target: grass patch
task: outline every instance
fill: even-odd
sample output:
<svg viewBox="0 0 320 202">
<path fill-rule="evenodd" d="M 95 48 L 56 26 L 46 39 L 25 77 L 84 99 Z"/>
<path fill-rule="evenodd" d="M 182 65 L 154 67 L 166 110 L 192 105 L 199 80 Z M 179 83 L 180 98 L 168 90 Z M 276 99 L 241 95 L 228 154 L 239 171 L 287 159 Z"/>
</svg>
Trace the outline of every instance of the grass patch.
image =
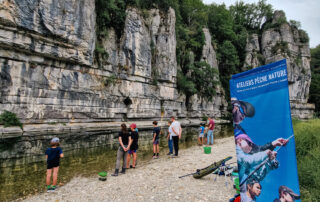
<svg viewBox="0 0 320 202">
<path fill-rule="evenodd" d="M 320 147 L 320 119 L 312 119 L 314 120 L 304 121 L 293 120 L 293 124 L 294 128 L 296 144 L 296 150 L 298 169 L 300 188 L 303 201 L 320 201 Z"/>
<path fill-rule="evenodd" d="M 17 126 L 19 126 L 22 130 L 22 124 L 18 118 L 17 118 L 16 114 L 8 111 L 4 111 L 0 116 L 0 125 L 4 125 L 4 127 Z"/>
</svg>

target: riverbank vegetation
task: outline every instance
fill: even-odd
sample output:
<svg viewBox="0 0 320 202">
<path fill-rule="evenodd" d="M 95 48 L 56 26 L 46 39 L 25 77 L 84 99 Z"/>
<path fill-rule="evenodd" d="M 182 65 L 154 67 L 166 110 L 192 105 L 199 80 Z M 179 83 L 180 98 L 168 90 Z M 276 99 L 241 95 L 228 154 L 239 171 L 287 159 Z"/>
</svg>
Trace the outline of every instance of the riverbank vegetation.
<svg viewBox="0 0 320 202">
<path fill-rule="evenodd" d="M 298 168 L 299 180 L 302 197 L 302 201 L 320 201 L 320 147 L 320 119 L 314 119 L 307 121 L 302 121 L 294 120 L 293 123 L 296 145 L 296 151 Z"/>
<path fill-rule="evenodd" d="M 312 48 L 311 51 L 311 65 L 310 63 L 311 68 L 312 80 L 311 78 L 310 93 L 309 102 L 314 103 L 315 105 L 315 113 L 316 117 L 320 117 L 320 46 L 319 44 L 316 48 Z"/>
</svg>

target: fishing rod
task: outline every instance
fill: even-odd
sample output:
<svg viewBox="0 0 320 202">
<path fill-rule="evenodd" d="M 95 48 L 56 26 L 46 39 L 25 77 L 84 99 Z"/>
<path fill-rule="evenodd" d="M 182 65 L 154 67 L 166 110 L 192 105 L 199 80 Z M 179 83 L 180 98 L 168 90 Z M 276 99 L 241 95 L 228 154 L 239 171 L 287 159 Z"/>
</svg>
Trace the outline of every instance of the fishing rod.
<svg viewBox="0 0 320 202">
<path fill-rule="evenodd" d="M 251 172 L 249 174 L 246 178 L 246 179 L 241 182 L 239 186 L 241 187 L 251 176 L 265 164 L 268 162 L 269 158 L 267 158 L 262 162 Z M 273 151 L 277 152 L 285 145 L 281 145 L 280 147 Z M 291 138 L 295 136 L 293 135 L 286 139 L 287 140 L 287 144 Z"/>
</svg>

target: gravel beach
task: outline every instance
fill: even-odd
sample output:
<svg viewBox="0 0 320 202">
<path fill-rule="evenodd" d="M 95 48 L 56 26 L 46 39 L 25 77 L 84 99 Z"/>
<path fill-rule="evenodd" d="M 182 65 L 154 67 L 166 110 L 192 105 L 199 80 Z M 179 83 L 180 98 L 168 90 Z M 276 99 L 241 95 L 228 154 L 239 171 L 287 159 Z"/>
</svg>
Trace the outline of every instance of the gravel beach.
<svg viewBox="0 0 320 202">
<path fill-rule="evenodd" d="M 143 165 L 139 165 L 134 169 L 128 169 L 126 174 L 119 174 L 118 178 L 109 175 L 114 171 L 109 171 L 107 181 L 99 181 L 98 176 L 89 178 L 81 177 L 74 178 L 68 183 L 60 187 L 53 193 L 44 193 L 32 196 L 24 200 L 27 201 L 121 201 L 216 201 L 228 201 L 235 193 L 231 179 L 211 174 L 206 176 L 201 179 L 195 179 L 191 176 L 185 177 L 180 179 L 177 177 L 194 172 L 198 168 L 203 168 L 212 163 L 228 156 L 234 157 L 227 163 L 235 162 L 236 158 L 234 141 L 234 137 L 227 137 L 229 138 L 217 139 L 212 147 L 212 154 L 204 154 L 203 146 L 196 146 L 186 149 L 180 151 L 178 158 L 173 158 L 163 155 L 158 159 L 155 159 Z"/>
</svg>

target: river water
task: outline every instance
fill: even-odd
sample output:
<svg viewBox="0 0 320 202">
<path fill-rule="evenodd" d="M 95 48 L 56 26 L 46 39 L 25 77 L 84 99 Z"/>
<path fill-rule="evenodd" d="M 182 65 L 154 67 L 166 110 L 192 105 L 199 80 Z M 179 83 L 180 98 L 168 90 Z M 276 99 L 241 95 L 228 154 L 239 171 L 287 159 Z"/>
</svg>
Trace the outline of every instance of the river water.
<svg viewBox="0 0 320 202">
<path fill-rule="evenodd" d="M 45 181 L 46 171 L 46 162 L 43 154 L 41 157 L 37 156 L 15 159 L 10 159 L 9 164 L 7 160 L 6 163 L 0 162 L 0 201 L 11 201 L 15 199 L 22 199 L 27 196 L 46 191 Z M 115 165 L 117 144 L 116 140 L 114 145 L 100 143 L 100 145 L 90 148 L 79 148 L 79 142 L 77 142 L 77 149 L 64 151 L 65 157 L 61 160 L 58 180 L 59 186 L 61 186 L 77 176 L 98 176 L 97 173 L 103 171 L 107 171 L 112 172 Z M 137 153 L 138 157 L 137 168 L 142 165 L 148 163 L 152 158 L 152 142 L 151 131 L 141 131 L 139 141 L 139 149 Z M 193 128 L 183 128 L 182 138 L 179 145 L 181 149 L 197 145 L 198 128 Z M 231 125 L 217 125 L 215 133 L 215 138 L 221 138 L 233 135 Z M 160 141 L 160 158 L 168 152 L 167 145 L 167 141 L 165 135 L 162 135 Z M 20 163 L 23 162 L 30 162 L 29 158 L 39 158 L 38 162 L 28 163 Z M 101 140 L 101 134 L 97 134 L 96 140 Z M 96 137 L 90 136 L 91 140 Z M 64 149 L 63 143 L 60 148 Z M 83 139 L 80 141 L 87 141 L 89 140 Z M 107 137 L 102 137 L 102 139 L 109 138 Z"/>
</svg>

